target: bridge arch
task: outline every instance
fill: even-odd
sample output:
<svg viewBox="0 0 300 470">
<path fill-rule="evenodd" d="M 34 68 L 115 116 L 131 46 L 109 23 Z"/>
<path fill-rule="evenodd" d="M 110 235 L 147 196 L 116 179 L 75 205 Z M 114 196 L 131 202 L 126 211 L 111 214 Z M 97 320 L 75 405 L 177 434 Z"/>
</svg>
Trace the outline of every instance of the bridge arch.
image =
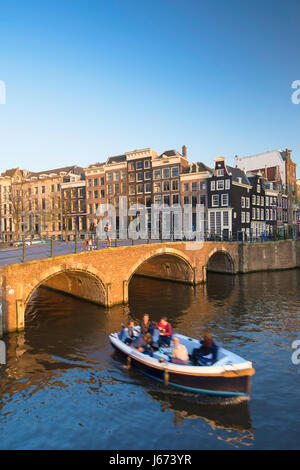
<svg viewBox="0 0 300 470">
<path fill-rule="evenodd" d="M 88 301 L 102 305 L 106 305 L 107 301 L 107 292 L 104 284 L 94 269 L 86 269 L 75 267 L 77 268 L 70 268 L 60 269 L 44 273 L 39 281 L 30 285 L 24 303 L 24 313 L 32 295 L 36 292 L 39 287 L 44 287 Z"/>
<path fill-rule="evenodd" d="M 129 284 L 133 276 L 137 275 L 159 279 L 176 281 L 190 284 L 194 283 L 195 270 L 190 261 L 185 255 L 178 250 L 174 249 L 167 249 L 161 250 L 162 249 L 139 260 L 132 266 L 128 276 L 128 284 Z"/>
<path fill-rule="evenodd" d="M 221 248 L 216 248 L 210 253 L 206 263 L 206 267 L 207 271 L 222 273 L 231 274 L 235 274 L 237 271 L 235 261 L 231 255 L 228 251 Z"/>
</svg>

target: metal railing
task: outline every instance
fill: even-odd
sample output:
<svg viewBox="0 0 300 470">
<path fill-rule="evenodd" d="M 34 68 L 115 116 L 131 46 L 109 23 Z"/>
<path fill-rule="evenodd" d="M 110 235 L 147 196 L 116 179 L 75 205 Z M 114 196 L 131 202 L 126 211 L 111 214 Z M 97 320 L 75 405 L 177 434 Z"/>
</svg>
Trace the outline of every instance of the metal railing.
<svg viewBox="0 0 300 470">
<path fill-rule="evenodd" d="M 166 238 L 161 237 L 155 239 L 151 238 L 151 232 L 149 232 L 147 238 L 120 238 L 118 231 L 112 239 L 110 245 L 107 239 L 99 239 L 95 233 L 86 232 L 83 234 L 75 235 L 73 240 L 55 240 L 54 237 L 50 237 L 41 244 L 34 244 L 27 245 L 24 238 L 21 243 L 21 246 L 7 249 L 0 250 L 0 265 L 12 264 L 20 262 L 24 262 L 36 259 L 51 258 L 56 256 L 82 252 L 85 251 L 94 251 L 109 247 L 128 246 L 143 244 L 147 244 L 169 242 L 192 242 L 196 240 L 196 233 L 194 239 L 189 240 L 184 237 L 177 239 L 174 233 L 170 233 L 170 236 Z M 256 233 L 250 231 L 249 235 L 244 232 L 230 233 L 212 233 L 206 232 L 202 238 L 202 241 L 240 243 L 255 243 L 270 242 L 300 238 L 300 233 L 292 231 L 285 231 L 281 233 L 267 234 L 264 232 L 260 234 Z"/>
</svg>

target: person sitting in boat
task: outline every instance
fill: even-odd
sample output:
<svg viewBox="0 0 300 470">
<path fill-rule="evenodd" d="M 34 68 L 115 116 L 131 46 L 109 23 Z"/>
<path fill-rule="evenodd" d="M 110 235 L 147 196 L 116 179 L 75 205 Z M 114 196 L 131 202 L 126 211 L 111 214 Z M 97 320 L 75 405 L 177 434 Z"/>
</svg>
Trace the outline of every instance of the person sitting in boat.
<svg viewBox="0 0 300 470">
<path fill-rule="evenodd" d="M 140 330 L 138 326 L 135 326 L 133 321 L 131 320 L 127 322 L 127 326 L 126 328 L 123 324 L 122 327 L 120 340 L 127 344 L 131 344 L 131 343 L 134 339 L 140 335 Z"/>
<path fill-rule="evenodd" d="M 137 338 L 131 343 L 131 347 L 138 350 L 138 351 L 151 356 L 153 355 L 153 350 L 151 346 L 152 340 L 152 335 L 149 333 L 144 334 L 146 335 L 141 335 Z"/>
<path fill-rule="evenodd" d="M 205 332 L 202 340 L 200 340 L 201 347 L 199 348 L 195 348 L 192 353 L 192 359 L 194 363 L 198 363 L 198 359 L 204 356 L 208 356 L 208 355 L 212 354 L 214 346 L 215 347 L 216 347 L 215 343 L 209 331 L 207 329 Z"/>
<path fill-rule="evenodd" d="M 175 336 L 172 341 L 174 346 L 173 345 L 171 361 L 173 363 L 186 365 L 188 362 L 189 358 L 187 349 L 184 345 L 180 343 L 179 339 Z"/>
<path fill-rule="evenodd" d="M 172 335 L 173 334 L 171 324 L 167 321 L 167 317 L 162 317 L 160 321 L 156 326 L 155 328 L 160 331 L 159 332 L 159 336 L 158 341 L 159 346 L 170 346 Z"/>
<path fill-rule="evenodd" d="M 140 324 L 141 332 L 143 334 L 150 333 L 152 336 L 155 328 L 151 321 L 150 322 L 149 315 L 147 314 L 145 314 Z"/>
</svg>

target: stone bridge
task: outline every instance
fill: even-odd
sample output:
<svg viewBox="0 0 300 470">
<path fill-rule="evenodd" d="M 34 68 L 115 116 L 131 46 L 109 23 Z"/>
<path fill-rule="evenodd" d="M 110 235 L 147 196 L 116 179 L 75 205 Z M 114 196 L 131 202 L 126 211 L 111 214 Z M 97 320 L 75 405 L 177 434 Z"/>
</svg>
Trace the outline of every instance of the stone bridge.
<svg viewBox="0 0 300 470">
<path fill-rule="evenodd" d="M 272 269 L 286 269 L 299 266 L 300 254 L 300 242 L 291 241 L 256 244 L 247 244 L 215 242 L 173 242 L 137 245 L 104 249 L 91 252 L 84 252 L 22 263 L 4 267 L 0 273 L 2 281 L 2 308 L 4 333 L 23 329 L 25 325 L 25 312 L 29 299 L 41 285 L 85 300 L 109 307 L 113 305 L 128 302 L 128 286 L 133 275 L 139 275 L 161 279 L 187 283 L 194 285 L 206 282 L 207 270 L 231 274 Z"/>
</svg>

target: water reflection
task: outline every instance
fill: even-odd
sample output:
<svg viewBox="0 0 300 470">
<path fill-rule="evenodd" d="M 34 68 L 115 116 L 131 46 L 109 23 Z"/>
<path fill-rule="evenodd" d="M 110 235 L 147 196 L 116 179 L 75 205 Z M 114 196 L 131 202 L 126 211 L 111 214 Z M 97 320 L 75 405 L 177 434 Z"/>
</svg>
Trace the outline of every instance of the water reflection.
<svg viewBox="0 0 300 470">
<path fill-rule="evenodd" d="M 130 284 L 128 305 L 115 307 L 109 310 L 40 288 L 33 297 L 26 312 L 26 328 L 24 332 L 12 334 L 5 338 L 7 349 L 7 364 L 0 369 L 0 418 L 1 448 L 98 448 L 117 449 L 122 442 L 122 448 L 227 448 L 233 445 L 239 447 L 247 445 L 272 448 L 278 443 L 283 446 L 296 446 L 299 439 L 297 408 L 300 370 L 291 363 L 291 342 L 300 335 L 300 294 L 298 290 L 300 272 L 296 270 L 276 273 L 256 273 L 245 276 L 225 276 L 209 273 L 207 285 L 190 286 L 135 277 Z M 175 330 L 194 337 L 200 337 L 204 328 L 210 328 L 217 342 L 253 361 L 256 370 L 250 402 L 200 397 L 167 389 L 133 369 L 125 370 L 123 361 L 112 349 L 107 339 L 109 333 L 117 330 L 129 317 L 139 322 L 146 311 L 155 322 L 163 315 L 167 315 Z M 280 390 L 283 383 L 286 399 L 278 405 L 278 397 L 274 390 Z M 141 436 L 142 423 L 147 423 L 147 439 Z"/>
</svg>

